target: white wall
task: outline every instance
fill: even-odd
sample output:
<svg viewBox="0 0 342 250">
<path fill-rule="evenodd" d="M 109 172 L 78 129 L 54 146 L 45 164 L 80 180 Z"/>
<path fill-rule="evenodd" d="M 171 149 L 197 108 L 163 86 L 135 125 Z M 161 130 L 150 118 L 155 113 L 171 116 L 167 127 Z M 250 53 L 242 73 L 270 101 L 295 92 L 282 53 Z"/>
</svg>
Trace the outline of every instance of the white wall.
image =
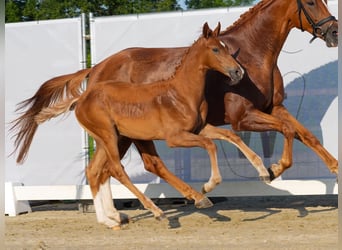
<svg viewBox="0 0 342 250">
<path fill-rule="evenodd" d="M 5 28 L 6 42 L 6 86 L 5 100 L 6 110 L 5 122 L 8 123 L 18 116 L 14 113 L 16 104 L 32 96 L 44 82 L 56 76 L 76 71 L 81 68 L 82 51 L 81 44 L 81 25 L 80 18 L 60 20 L 7 24 Z M 28 185 L 59 185 L 84 183 L 84 166 L 82 156 L 82 132 L 73 115 L 53 120 L 39 127 L 34 139 L 26 161 L 23 165 L 17 165 L 14 156 L 7 156 L 14 150 L 12 136 L 8 133 L 9 123 L 6 127 L 6 181 L 19 182 Z"/>
</svg>

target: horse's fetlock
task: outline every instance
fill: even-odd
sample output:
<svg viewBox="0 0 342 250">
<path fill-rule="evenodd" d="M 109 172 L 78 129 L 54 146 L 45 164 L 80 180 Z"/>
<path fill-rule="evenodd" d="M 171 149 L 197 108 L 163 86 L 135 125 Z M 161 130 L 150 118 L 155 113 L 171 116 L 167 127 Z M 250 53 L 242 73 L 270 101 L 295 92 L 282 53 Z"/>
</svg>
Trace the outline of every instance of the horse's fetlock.
<svg viewBox="0 0 342 250">
<path fill-rule="evenodd" d="M 289 159 L 282 159 L 279 161 L 279 165 L 284 169 L 290 168 L 292 165 L 292 161 Z"/>
<path fill-rule="evenodd" d="M 219 185 L 222 181 L 222 177 L 215 177 L 214 179 L 213 177 L 213 182 L 215 185 Z"/>
</svg>

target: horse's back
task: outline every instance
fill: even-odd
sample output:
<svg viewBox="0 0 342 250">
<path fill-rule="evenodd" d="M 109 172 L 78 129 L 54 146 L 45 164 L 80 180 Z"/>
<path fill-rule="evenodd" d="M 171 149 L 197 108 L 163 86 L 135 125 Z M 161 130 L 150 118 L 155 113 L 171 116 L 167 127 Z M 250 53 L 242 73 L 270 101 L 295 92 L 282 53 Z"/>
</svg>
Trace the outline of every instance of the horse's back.
<svg viewBox="0 0 342 250">
<path fill-rule="evenodd" d="M 95 66 L 91 74 L 90 73 L 88 84 L 92 84 L 99 81 L 110 80 L 117 82 L 146 83 L 169 79 L 174 74 L 176 67 L 180 65 L 182 59 L 188 47 L 181 47 L 179 48 L 129 48 L 112 55 Z"/>
</svg>

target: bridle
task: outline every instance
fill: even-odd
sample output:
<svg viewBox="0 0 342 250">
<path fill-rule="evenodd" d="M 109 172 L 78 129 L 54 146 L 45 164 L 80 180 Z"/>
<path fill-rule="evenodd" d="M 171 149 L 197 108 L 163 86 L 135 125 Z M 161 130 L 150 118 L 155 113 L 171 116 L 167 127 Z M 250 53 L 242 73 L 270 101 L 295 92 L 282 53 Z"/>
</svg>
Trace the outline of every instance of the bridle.
<svg viewBox="0 0 342 250">
<path fill-rule="evenodd" d="M 302 0 L 297 0 L 298 10 L 299 17 L 300 23 L 300 27 L 303 32 L 304 30 L 302 24 L 301 12 L 303 12 L 307 20 L 313 29 L 312 36 L 313 34 L 313 38 L 310 41 L 310 43 L 318 37 L 318 35 L 319 35 L 325 38 L 326 34 L 330 27 L 331 27 L 332 23 L 329 26 L 324 33 L 323 29 L 320 27 L 324 24 L 331 21 L 336 21 L 338 20 L 334 17 L 336 16 L 329 16 L 321 20 L 316 23 L 313 20 L 310 16 L 309 14 L 304 7 L 301 1 Z"/>
</svg>

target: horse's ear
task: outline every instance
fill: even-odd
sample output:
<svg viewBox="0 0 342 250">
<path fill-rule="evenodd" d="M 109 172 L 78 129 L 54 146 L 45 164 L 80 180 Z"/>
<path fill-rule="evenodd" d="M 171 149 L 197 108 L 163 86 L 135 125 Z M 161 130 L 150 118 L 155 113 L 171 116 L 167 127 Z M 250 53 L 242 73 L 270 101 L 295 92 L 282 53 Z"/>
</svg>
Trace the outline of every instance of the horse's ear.
<svg viewBox="0 0 342 250">
<path fill-rule="evenodd" d="M 220 33 L 221 25 L 219 21 L 218 24 L 214 31 L 213 32 L 213 36 L 217 37 Z"/>
<path fill-rule="evenodd" d="M 240 52 L 240 48 L 238 48 L 236 52 L 233 54 L 232 55 L 233 58 L 236 59 L 237 59 L 238 56 Z"/>
<path fill-rule="evenodd" d="M 212 31 L 209 26 L 207 22 L 203 25 L 203 29 L 202 33 L 205 38 L 209 38 L 211 36 L 212 32 Z"/>
</svg>

